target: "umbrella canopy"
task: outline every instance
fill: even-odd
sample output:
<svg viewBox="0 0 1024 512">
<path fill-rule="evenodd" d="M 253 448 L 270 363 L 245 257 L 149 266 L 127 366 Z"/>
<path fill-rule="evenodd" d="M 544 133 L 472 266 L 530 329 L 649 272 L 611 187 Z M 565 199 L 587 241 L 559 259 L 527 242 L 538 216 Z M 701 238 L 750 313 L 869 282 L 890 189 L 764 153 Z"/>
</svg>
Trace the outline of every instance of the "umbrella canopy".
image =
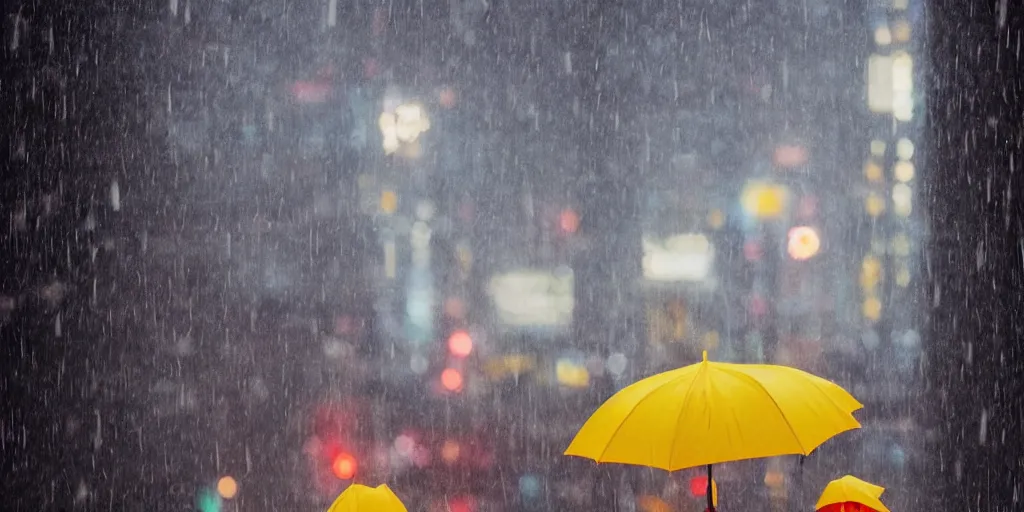
<svg viewBox="0 0 1024 512">
<path fill-rule="evenodd" d="M 706 351 L 702 362 L 641 380 L 621 390 L 604 403 L 585 423 L 564 454 L 592 459 L 598 462 L 641 465 L 670 471 L 739 460 L 786 455 L 807 455 L 834 435 L 861 427 L 851 413 L 864 406 L 838 385 L 800 370 L 783 366 L 708 362 Z"/>
<path fill-rule="evenodd" d="M 406 508 L 400 500 L 387 485 L 383 484 L 373 488 L 358 484 L 352 484 L 338 497 L 328 510 L 328 512 L 407 512 Z"/>
<path fill-rule="evenodd" d="M 816 510 L 826 512 L 890 512 L 887 508 L 879 499 L 886 489 L 882 487 L 859 479 L 850 475 L 847 475 L 839 479 L 831 481 L 826 487 L 815 506 Z"/>
</svg>

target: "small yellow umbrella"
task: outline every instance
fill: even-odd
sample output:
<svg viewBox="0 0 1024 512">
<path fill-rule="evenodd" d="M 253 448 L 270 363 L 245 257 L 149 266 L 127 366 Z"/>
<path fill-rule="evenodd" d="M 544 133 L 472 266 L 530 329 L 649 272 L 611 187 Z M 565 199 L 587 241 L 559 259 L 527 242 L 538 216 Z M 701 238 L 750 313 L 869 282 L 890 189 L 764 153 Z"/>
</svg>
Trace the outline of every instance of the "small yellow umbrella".
<svg viewBox="0 0 1024 512">
<path fill-rule="evenodd" d="M 815 507 L 816 511 L 829 512 L 854 512 L 859 510 L 865 512 L 889 512 L 888 508 L 879 500 L 885 490 L 883 487 L 867 482 L 850 475 L 846 475 L 839 479 L 831 481 L 825 488 Z"/>
<path fill-rule="evenodd" d="M 407 512 L 406 508 L 400 500 L 385 483 L 373 488 L 358 484 L 352 484 L 336 499 L 327 512 Z"/>
<path fill-rule="evenodd" d="M 711 464 L 784 455 L 806 455 L 837 434 L 861 427 L 852 414 L 864 406 L 835 383 L 793 368 L 773 365 L 711 363 L 704 351 L 703 362 L 649 377 L 624 388 L 609 399 L 587 420 L 564 454 L 589 458 L 601 463 L 619 463 L 646 466 L 672 471 L 707 465 L 711 482 Z"/>
</svg>

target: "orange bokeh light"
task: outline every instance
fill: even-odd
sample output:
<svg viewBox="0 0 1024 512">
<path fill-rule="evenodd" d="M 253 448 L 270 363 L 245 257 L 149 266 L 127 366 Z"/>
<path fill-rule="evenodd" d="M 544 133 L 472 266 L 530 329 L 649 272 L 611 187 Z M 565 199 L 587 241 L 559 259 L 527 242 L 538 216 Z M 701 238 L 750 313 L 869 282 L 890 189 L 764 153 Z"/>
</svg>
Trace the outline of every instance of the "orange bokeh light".
<svg viewBox="0 0 1024 512">
<path fill-rule="evenodd" d="M 448 440 L 442 445 L 441 454 L 442 458 L 446 463 L 451 464 L 457 461 L 460 455 L 461 449 L 460 445 L 454 441 Z"/>
<path fill-rule="evenodd" d="M 228 475 L 220 479 L 217 484 L 217 490 L 221 497 L 225 499 L 232 499 L 237 495 L 238 487 L 236 480 Z"/>
<path fill-rule="evenodd" d="M 347 453 L 343 453 L 334 458 L 332 465 L 332 471 L 337 478 L 344 480 L 349 480 L 354 477 L 357 469 L 357 463 L 354 457 Z"/>
</svg>

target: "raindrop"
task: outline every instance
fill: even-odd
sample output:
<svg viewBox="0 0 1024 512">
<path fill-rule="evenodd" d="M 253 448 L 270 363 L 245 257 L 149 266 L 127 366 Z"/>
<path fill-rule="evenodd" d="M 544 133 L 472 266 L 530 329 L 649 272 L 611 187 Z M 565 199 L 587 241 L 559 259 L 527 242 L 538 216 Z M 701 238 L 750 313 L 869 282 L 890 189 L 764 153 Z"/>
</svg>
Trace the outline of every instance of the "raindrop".
<svg viewBox="0 0 1024 512">
<path fill-rule="evenodd" d="M 121 199 L 120 195 L 119 184 L 117 180 L 113 180 L 110 186 L 110 201 L 112 209 L 116 212 L 120 211 L 121 205 Z"/>
<path fill-rule="evenodd" d="M 337 8 L 338 0 L 328 0 L 327 17 L 327 23 L 326 23 L 328 27 L 335 27 L 337 23 Z"/>
<path fill-rule="evenodd" d="M 90 493 L 89 489 L 87 485 L 83 480 L 78 483 L 74 499 L 75 504 L 80 504 L 84 502 L 88 498 Z"/>
<path fill-rule="evenodd" d="M 14 25 L 10 47 L 11 52 L 17 51 L 19 47 L 20 41 L 20 32 L 22 21 L 20 13 L 15 15 L 15 17 L 13 25 Z"/>
<path fill-rule="evenodd" d="M 94 409 L 94 414 L 96 422 L 96 430 L 95 434 L 93 438 L 93 446 L 94 450 L 99 450 L 103 443 L 102 434 L 102 420 L 101 415 L 99 409 Z"/>
<path fill-rule="evenodd" d="M 87 214 L 83 227 L 85 231 L 92 231 L 96 229 L 96 220 L 94 215 L 91 211 Z"/>
<path fill-rule="evenodd" d="M 988 414 L 987 410 L 983 408 L 980 420 L 979 433 L 979 445 L 985 445 L 987 440 Z"/>
</svg>

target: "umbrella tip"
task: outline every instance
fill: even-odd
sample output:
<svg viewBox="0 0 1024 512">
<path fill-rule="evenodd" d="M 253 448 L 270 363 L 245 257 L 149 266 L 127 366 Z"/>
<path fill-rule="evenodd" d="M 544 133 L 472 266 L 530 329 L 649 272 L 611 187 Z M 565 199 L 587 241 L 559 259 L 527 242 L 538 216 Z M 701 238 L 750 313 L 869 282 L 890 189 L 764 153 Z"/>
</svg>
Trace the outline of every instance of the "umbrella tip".
<svg viewBox="0 0 1024 512">
<path fill-rule="evenodd" d="M 708 360 L 707 350 L 703 350 L 702 353 L 702 362 L 705 362 L 705 364 Z"/>
</svg>

